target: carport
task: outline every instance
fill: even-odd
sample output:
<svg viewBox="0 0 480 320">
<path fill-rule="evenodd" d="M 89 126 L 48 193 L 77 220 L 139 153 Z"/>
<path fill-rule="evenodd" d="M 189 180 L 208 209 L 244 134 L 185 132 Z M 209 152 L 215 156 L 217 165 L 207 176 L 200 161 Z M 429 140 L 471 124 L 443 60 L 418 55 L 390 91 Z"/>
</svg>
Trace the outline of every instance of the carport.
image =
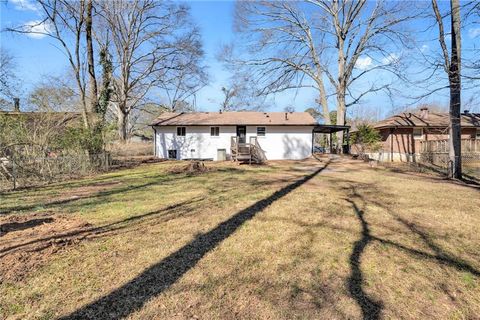
<svg viewBox="0 0 480 320">
<path fill-rule="evenodd" d="M 329 125 L 319 124 L 314 127 L 312 134 L 312 149 L 314 149 L 315 141 L 315 134 L 324 134 L 328 135 L 328 143 L 329 153 L 336 153 L 337 148 L 333 148 L 332 137 L 334 133 L 342 131 L 343 133 L 343 141 L 341 153 L 349 154 L 349 134 L 350 126 L 342 125 Z M 311 151 L 314 152 L 314 150 Z"/>
</svg>

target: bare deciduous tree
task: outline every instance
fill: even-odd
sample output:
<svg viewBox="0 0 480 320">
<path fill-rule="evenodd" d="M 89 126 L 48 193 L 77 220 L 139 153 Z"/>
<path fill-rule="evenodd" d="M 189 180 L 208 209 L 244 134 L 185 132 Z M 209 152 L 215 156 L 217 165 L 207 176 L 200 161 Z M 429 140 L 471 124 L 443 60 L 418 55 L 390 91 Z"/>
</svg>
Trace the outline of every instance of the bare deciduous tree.
<svg viewBox="0 0 480 320">
<path fill-rule="evenodd" d="M 89 80 L 90 96 L 90 111 L 97 110 L 98 93 L 96 76 L 95 72 L 94 51 L 93 47 L 92 30 L 93 17 L 92 16 L 93 4 L 93 0 L 87 0 L 85 14 L 85 32 L 86 42 L 87 60 Z"/>
<path fill-rule="evenodd" d="M 237 96 L 238 89 L 235 87 L 222 87 L 221 89 L 223 96 L 223 98 L 221 102 L 221 110 L 226 111 L 234 110 L 235 106 L 233 103 L 233 99 Z"/>
<path fill-rule="evenodd" d="M 90 128 L 90 122 L 89 115 L 93 107 L 90 101 L 95 101 L 96 97 L 90 100 L 86 92 L 87 88 L 87 84 L 85 80 L 85 61 L 84 42 L 83 37 L 85 30 L 86 18 L 85 14 L 86 6 L 84 0 L 75 1 L 61 0 L 37 0 L 43 19 L 34 25 L 24 25 L 8 29 L 8 30 L 19 33 L 39 34 L 53 38 L 59 43 L 62 50 L 66 56 L 75 78 L 77 88 L 80 100 L 84 125 L 86 128 Z"/>
<path fill-rule="evenodd" d="M 19 83 L 17 78 L 15 74 L 15 64 L 13 56 L 3 48 L 0 47 L 0 109 L 8 106 L 12 104 L 12 100 L 15 96 L 14 92 L 18 94 L 19 87 Z"/>
<path fill-rule="evenodd" d="M 206 86 L 208 82 L 208 75 L 205 67 L 202 63 L 203 53 L 200 43 L 199 35 L 195 33 L 195 38 L 192 38 L 192 47 L 184 51 L 182 61 L 177 68 L 170 70 L 169 75 L 164 78 L 158 85 L 158 94 L 167 98 L 167 104 L 163 104 L 172 112 L 176 112 L 187 111 L 195 108 L 195 101 L 197 92 Z"/>
<path fill-rule="evenodd" d="M 460 120 L 461 104 L 461 37 L 460 14 L 460 5 L 459 0 L 450 0 L 451 32 L 451 53 L 448 52 L 448 47 L 446 42 L 445 29 L 442 15 L 439 8 L 436 0 L 432 0 L 432 6 L 438 26 L 439 34 L 439 40 L 444 61 L 443 67 L 448 76 L 450 95 L 450 105 L 449 112 L 450 116 L 449 139 L 450 146 L 449 151 L 450 164 L 448 167 L 448 177 L 462 179 L 461 154 L 461 124 Z"/>
<path fill-rule="evenodd" d="M 236 10 L 236 28 L 245 38 L 242 42 L 246 43 L 253 58 L 247 59 L 236 58 L 230 60 L 234 63 L 242 64 L 248 69 L 262 88 L 260 93 L 267 94 L 276 93 L 282 91 L 304 87 L 316 88 L 326 124 L 329 123 L 327 97 L 323 77 L 323 69 L 320 59 L 322 49 L 322 36 L 315 32 L 316 30 L 298 5 L 292 2 L 279 2 L 259 1 L 257 2 L 238 2 Z"/>
<path fill-rule="evenodd" d="M 359 102 L 368 94 L 388 89 L 391 83 L 388 76 L 384 82 L 381 77 L 363 89 L 357 84 L 374 70 L 384 70 L 397 77 L 401 51 L 409 43 L 404 27 L 404 23 L 415 16 L 406 3 L 398 2 L 356 0 L 352 1 L 346 0 L 332 1 L 310 0 L 306 3 L 293 2 L 253 2 L 241 3 L 237 10 L 237 18 L 239 29 L 249 41 L 251 51 L 257 58 L 245 59 L 248 66 L 257 68 L 257 76 L 264 80 L 266 93 L 285 90 L 293 88 L 312 87 L 318 90 L 320 103 L 326 124 L 330 123 L 328 101 L 329 96 L 336 96 L 337 124 L 345 125 L 346 108 Z M 338 146 L 342 146 L 343 136 L 338 134 Z M 328 79 L 330 87 L 324 84 L 324 76 Z M 326 94 L 329 88 L 333 92 Z"/>
<path fill-rule="evenodd" d="M 123 141 L 127 138 L 128 130 L 128 118 L 133 110 L 147 104 L 149 96 L 154 89 L 164 89 L 170 84 L 187 77 L 185 71 L 195 69 L 191 66 L 197 63 L 198 59 L 192 59 L 192 56 L 199 57 L 203 55 L 198 31 L 191 22 L 188 7 L 171 3 L 148 0 L 135 0 L 133 1 L 105 1 L 100 3 L 106 28 L 111 39 L 112 48 L 110 51 L 113 57 L 114 96 L 113 100 L 116 111 L 119 135 Z"/>
<path fill-rule="evenodd" d="M 321 0 L 308 0 L 320 9 L 320 14 L 326 22 L 320 26 L 321 30 L 332 35 L 332 37 L 326 37 L 330 47 L 336 48 L 337 66 L 336 72 L 331 72 L 327 66 L 323 69 L 335 90 L 337 105 L 337 124 L 345 125 L 346 108 L 357 103 L 365 96 L 371 93 L 389 88 L 389 81 L 376 84 L 372 84 L 368 89 L 360 91 L 356 96 L 351 89 L 367 74 L 374 70 L 387 70 L 397 75 L 396 68 L 400 53 L 395 53 L 407 46 L 408 39 L 401 24 L 413 18 L 416 14 L 409 14 L 406 4 L 382 1 L 370 2 L 363 0 L 352 1 L 344 0 L 330 2 Z M 370 65 L 358 65 L 361 57 L 366 58 L 365 62 L 378 61 Z M 343 145 L 343 134 L 338 135 L 338 145 Z M 347 102 L 347 96 L 351 97 L 351 101 Z"/>
<path fill-rule="evenodd" d="M 69 84 L 64 82 L 60 77 L 47 77 L 45 80 L 35 86 L 31 92 L 29 93 L 27 102 L 32 110 L 43 112 L 71 112 L 76 111 L 76 107 L 78 104 L 78 97 L 76 94 L 71 88 Z"/>
<path fill-rule="evenodd" d="M 227 86 L 221 88 L 222 95 L 222 99 L 220 102 L 220 108 L 224 111 L 234 111 L 257 110 L 257 111 L 265 109 L 267 104 L 266 97 L 260 94 L 254 80 L 250 78 L 248 74 L 236 72 L 231 78 Z"/>
</svg>

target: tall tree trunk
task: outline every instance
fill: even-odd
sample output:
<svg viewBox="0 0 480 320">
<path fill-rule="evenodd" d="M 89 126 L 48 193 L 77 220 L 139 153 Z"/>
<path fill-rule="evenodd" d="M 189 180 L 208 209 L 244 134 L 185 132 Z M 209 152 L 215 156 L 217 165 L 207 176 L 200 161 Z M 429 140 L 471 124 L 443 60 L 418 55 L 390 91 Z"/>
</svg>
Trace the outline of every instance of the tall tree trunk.
<svg viewBox="0 0 480 320">
<path fill-rule="evenodd" d="M 323 85 L 323 80 L 319 85 L 319 92 L 320 90 L 319 98 L 317 101 L 320 105 L 322 109 L 322 114 L 324 121 L 325 125 L 330 125 L 331 123 L 330 114 L 329 112 L 325 89 Z M 331 145 L 330 136 L 331 135 L 325 134 L 324 139 L 326 146 L 330 146 Z"/>
<path fill-rule="evenodd" d="M 82 119 L 84 124 L 84 128 L 88 129 L 90 128 L 88 116 L 88 111 L 86 106 L 86 102 L 85 93 L 82 86 L 80 77 L 78 72 L 75 69 L 75 73 L 78 87 L 79 88 L 80 98 L 82 109 Z"/>
<path fill-rule="evenodd" d="M 343 33 L 337 29 L 338 61 L 338 84 L 336 89 L 337 97 L 337 118 L 336 125 L 345 125 L 346 102 L 345 99 L 347 86 L 345 72 L 346 60 L 344 52 L 344 42 Z M 343 131 L 339 131 L 337 134 L 337 153 L 342 152 L 343 142 Z"/>
<path fill-rule="evenodd" d="M 322 108 L 322 112 L 325 124 L 329 125 L 330 123 L 331 125 L 330 115 L 328 107 L 328 103 L 327 101 L 325 89 L 323 85 L 323 80 L 319 85 L 319 91 L 320 91 L 318 103 L 320 104 Z"/>
<path fill-rule="evenodd" d="M 87 49 L 87 58 L 89 78 L 90 96 L 90 112 L 97 112 L 97 99 L 98 94 L 97 87 L 94 64 L 94 56 L 92 36 L 92 4 L 93 0 L 88 0 L 86 8 L 85 29 Z"/>
<path fill-rule="evenodd" d="M 122 142 L 125 142 L 127 138 L 127 116 L 122 110 L 118 110 L 117 115 L 117 122 L 119 138 Z"/>
<path fill-rule="evenodd" d="M 452 49 L 449 74 L 450 94 L 450 109 L 449 113 L 450 117 L 450 125 L 449 152 L 450 164 L 448 173 L 450 178 L 461 179 L 462 177 L 461 154 L 461 124 L 460 120 L 461 104 L 461 42 L 460 19 L 460 7 L 459 0 L 451 0 L 451 51 Z"/>
<path fill-rule="evenodd" d="M 337 116 L 336 124 L 341 126 L 345 125 L 346 107 L 345 96 L 345 92 L 341 92 L 343 91 L 337 93 L 337 111 L 336 118 Z M 343 152 L 343 147 L 344 133 L 343 131 L 339 131 L 338 133 L 337 131 L 337 151 L 339 152 Z"/>
</svg>

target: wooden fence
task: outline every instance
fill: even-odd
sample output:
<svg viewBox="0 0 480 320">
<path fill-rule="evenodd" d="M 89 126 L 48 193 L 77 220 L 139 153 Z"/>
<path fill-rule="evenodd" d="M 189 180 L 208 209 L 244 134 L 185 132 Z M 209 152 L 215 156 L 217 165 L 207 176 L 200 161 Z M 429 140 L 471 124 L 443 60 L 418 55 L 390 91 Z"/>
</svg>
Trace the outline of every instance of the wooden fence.
<svg viewBox="0 0 480 320">
<path fill-rule="evenodd" d="M 421 147 L 421 153 L 449 153 L 449 142 L 450 141 L 447 139 L 442 140 L 420 141 Z M 462 154 L 464 153 L 468 154 L 469 153 L 480 153 L 480 139 L 461 139 L 461 146 Z"/>
</svg>

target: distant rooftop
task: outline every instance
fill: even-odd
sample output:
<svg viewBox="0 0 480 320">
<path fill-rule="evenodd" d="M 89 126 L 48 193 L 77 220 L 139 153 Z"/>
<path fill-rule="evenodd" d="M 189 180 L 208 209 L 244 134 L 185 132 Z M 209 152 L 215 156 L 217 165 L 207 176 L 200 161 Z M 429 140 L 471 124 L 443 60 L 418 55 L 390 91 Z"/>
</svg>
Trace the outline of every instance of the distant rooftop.
<svg viewBox="0 0 480 320">
<path fill-rule="evenodd" d="M 56 111 L 25 111 L 27 112 L 21 111 L 6 111 L 0 110 L 0 116 L 7 116 L 12 118 L 16 118 L 35 119 L 44 118 L 48 117 L 48 118 L 57 120 L 60 119 L 66 120 L 81 119 L 82 115 L 80 112 Z"/>
<path fill-rule="evenodd" d="M 448 127 L 450 122 L 449 113 L 444 113 L 430 112 L 426 110 L 415 113 L 402 113 L 385 119 L 374 124 L 374 127 L 378 129 L 382 128 L 399 127 L 430 127 L 437 128 Z M 480 127 L 480 113 L 461 113 L 461 127 Z"/>
</svg>

